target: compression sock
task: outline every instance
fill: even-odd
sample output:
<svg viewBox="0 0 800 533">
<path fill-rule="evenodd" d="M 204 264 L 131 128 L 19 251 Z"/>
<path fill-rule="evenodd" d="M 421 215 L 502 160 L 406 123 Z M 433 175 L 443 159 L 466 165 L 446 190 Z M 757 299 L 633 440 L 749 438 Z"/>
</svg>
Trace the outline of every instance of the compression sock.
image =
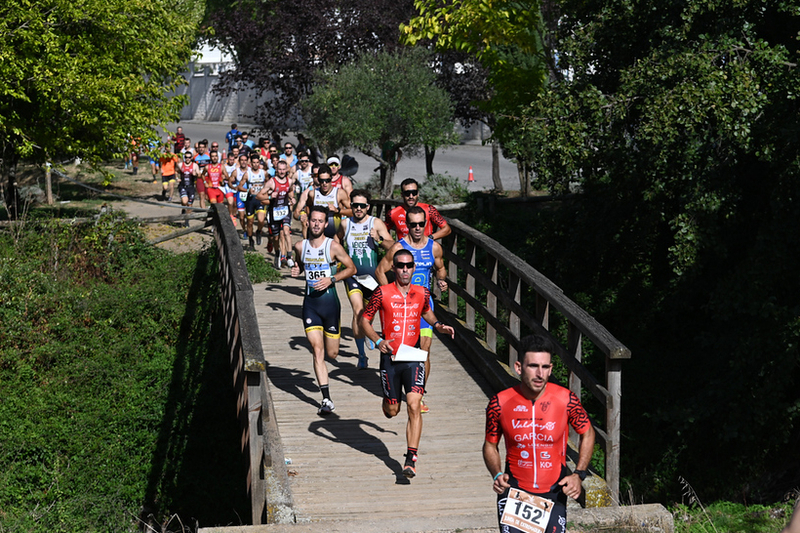
<svg viewBox="0 0 800 533">
<path fill-rule="evenodd" d="M 405 465 L 414 465 L 417 459 L 417 449 L 415 448 L 408 447 L 407 450 Z"/>
<path fill-rule="evenodd" d="M 323 397 L 323 399 L 327 399 L 330 400 L 329 385 L 323 385 L 319 387 Z"/>
<path fill-rule="evenodd" d="M 357 348 L 359 356 L 365 356 L 365 339 L 363 338 L 356 338 L 355 341 Z"/>
</svg>

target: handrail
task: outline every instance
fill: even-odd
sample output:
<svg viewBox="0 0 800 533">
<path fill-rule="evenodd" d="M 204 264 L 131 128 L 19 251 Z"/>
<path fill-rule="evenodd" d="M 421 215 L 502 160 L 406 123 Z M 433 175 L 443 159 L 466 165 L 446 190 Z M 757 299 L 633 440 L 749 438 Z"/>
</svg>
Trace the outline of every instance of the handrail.
<svg viewBox="0 0 800 533">
<path fill-rule="evenodd" d="M 251 520 L 253 525 L 268 523 L 287 523 L 295 521 L 290 487 L 268 381 L 265 370 L 266 366 L 253 301 L 253 290 L 245 264 L 243 249 L 225 204 L 213 204 L 210 214 L 214 225 L 214 235 L 219 256 L 220 294 L 229 356 L 237 398 L 237 415 L 242 429 L 241 450 L 247 459 L 247 489 L 251 502 Z"/>
<path fill-rule="evenodd" d="M 496 388 L 507 386 L 513 370 L 524 325 L 529 331 L 550 337 L 556 344 L 556 353 L 569 371 L 568 388 L 580 397 L 582 385 L 605 409 L 604 428 L 596 427 L 598 440 L 605 452 L 605 479 L 613 498 L 618 501 L 621 427 L 621 361 L 631 357 L 631 352 L 592 316 L 565 295 L 558 286 L 501 244 L 457 219 L 447 219 L 453 232 L 442 241 L 448 272 L 449 291 L 447 305 L 443 310 L 454 317 L 456 330 L 463 333 L 458 339 L 469 346 L 467 354 L 473 357 Z M 585 337 L 605 355 L 605 380 L 598 380 L 582 363 L 582 344 Z M 549 329 L 551 312 L 558 312 L 567 322 L 566 339 L 558 339 Z M 508 342 L 508 360 L 500 362 L 496 353 L 498 334 Z M 393 200 L 372 200 L 378 217 L 387 208 L 401 204 Z M 479 336 L 475 333 L 476 313 L 485 320 L 485 334 Z M 528 304 L 530 312 L 521 301 L 525 293 L 532 293 L 535 301 Z M 508 289 L 501 288 L 500 272 L 506 273 Z M 507 318 L 501 318 L 498 309 L 507 313 Z M 459 303 L 466 309 L 459 313 Z"/>
</svg>

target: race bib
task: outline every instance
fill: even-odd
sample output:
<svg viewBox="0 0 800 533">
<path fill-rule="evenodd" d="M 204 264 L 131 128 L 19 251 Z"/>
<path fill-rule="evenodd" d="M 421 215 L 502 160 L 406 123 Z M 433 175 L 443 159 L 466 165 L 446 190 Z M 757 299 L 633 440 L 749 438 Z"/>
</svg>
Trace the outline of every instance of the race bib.
<svg viewBox="0 0 800 533">
<path fill-rule="evenodd" d="M 245 201 L 247 200 L 248 196 L 248 192 L 246 191 L 241 191 L 237 194 L 239 194 L 239 199 L 244 202 Z"/>
<path fill-rule="evenodd" d="M 548 523 L 554 505 L 553 501 L 514 488 L 510 488 L 508 496 L 500 523 L 504 524 L 529 533 L 544 533 Z"/>
<path fill-rule="evenodd" d="M 273 208 L 273 220 L 281 220 L 289 216 L 289 206 L 282 206 Z"/>
<path fill-rule="evenodd" d="M 324 263 L 326 264 L 306 264 L 305 267 L 306 280 L 311 284 L 325 277 L 332 277 L 330 264 Z"/>
</svg>

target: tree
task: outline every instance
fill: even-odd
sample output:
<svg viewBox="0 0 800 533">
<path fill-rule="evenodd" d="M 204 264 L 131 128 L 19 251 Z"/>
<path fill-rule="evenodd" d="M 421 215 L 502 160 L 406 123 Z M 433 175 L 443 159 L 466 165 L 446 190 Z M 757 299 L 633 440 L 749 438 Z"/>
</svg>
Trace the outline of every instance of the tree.
<svg viewBox="0 0 800 533">
<path fill-rule="evenodd" d="M 457 142 L 452 120 L 453 108 L 447 93 L 435 85 L 435 76 L 429 65 L 429 56 L 422 49 L 366 54 L 354 62 L 337 69 L 332 65 L 318 74 L 312 93 L 300 104 L 310 134 L 330 152 L 343 148 L 355 148 L 375 159 L 386 172 L 381 184 L 382 196 L 389 199 L 392 193 L 397 150 L 418 149 L 425 145 L 435 148 Z"/>
<path fill-rule="evenodd" d="M 557 194 L 582 190 L 580 216 L 571 218 L 564 236 L 583 245 L 583 257 L 595 258 L 594 275 L 607 283 L 596 291 L 598 308 L 614 307 L 611 322 L 630 323 L 631 349 L 645 358 L 625 394 L 639 403 L 625 415 L 632 440 L 628 474 L 655 470 L 675 480 L 678 474 L 692 473 L 694 486 L 710 496 L 728 496 L 748 483 L 750 490 L 766 490 L 766 478 L 778 479 L 767 458 L 793 455 L 800 420 L 797 303 L 800 299 L 798 254 L 787 252 L 800 246 L 800 107 L 797 100 L 800 11 L 795 3 L 746 0 L 724 6 L 709 0 L 687 2 L 557 1 L 551 40 L 559 45 L 555 66 L 560 73 L 523 115 L 517 147 L 533 165 L 538 185 Z M 670 387 L 654 387 L 647 374 Z"/>
<path fill-rule="evenodd" d="M 462 53 L 478 62 L 487 73 L 486 89 L 473 94 L 480 100 L 471 102 L 479 109 L 493 131 L 493 160 L 498 158 L 498 141 L 517 158 L 520 171 L 521 192 L 528 195 L 530 184 L 522 153 L 513 150 L 518 127 L 517 120 L 526 106 L 537 97 L 542 89 L 547 71 L 541 30 L 542 24 L 538 1 L 521 2 L 513 1 L 491 2 L 487 0 L 459 0 L 452 2 L 437 0 L 416 0 L 414 4 L 419 14 L 402 27 L 402 40 L 409 45 L 429 41 L 438 51 Z M 503 190 L 498 176 L 493 174 L 496 189 Z M 461 63 L 469 65 L 473 62 L 468 60 Z"/>
<path fill-rule="evenodd" d="M 165 94 L 181 81 L 177 75 L 189 59 L 199 17 L 192 4 L 159 0 L 133 3 L 121 0 L 89 0 L 77 3 L 66 0 L 44 0 L 33 3 L 25 0 L 11 0 L 4 4 L 0 17 L 0 168 L 2 180 L 8 182 L 6 204 L 12 217 L 17 206 L 15 168 L 21 157 L 38 163 L 76 157 L 96 162 L 128 148 L 132 136 L 146 142 L 155 136 L 154 126 L 177 119 L 183 100 L 166 98 Z"/>
<path fill-rule="evenodd" d="M 307 0 L 302 2 L 242 0 L 234 3 L 208 3 L 207 23 L 214 29 L 210 39 L 233 55 L 237 68 L 221 74 L 218 89 L 219 93 L 226 94 L 244 88 L 251 88 L 263 102 L 257 110 L 256 122 L 276 136 L 303 124 L 297 103 L 310 92 L 316 71 L 323 65 L 343 65 L 353 61 L 362 52 L 399 49 L 399 25 L 412 15 L 411 0 L 390 1 L 358 0 Z"/>
</svg>

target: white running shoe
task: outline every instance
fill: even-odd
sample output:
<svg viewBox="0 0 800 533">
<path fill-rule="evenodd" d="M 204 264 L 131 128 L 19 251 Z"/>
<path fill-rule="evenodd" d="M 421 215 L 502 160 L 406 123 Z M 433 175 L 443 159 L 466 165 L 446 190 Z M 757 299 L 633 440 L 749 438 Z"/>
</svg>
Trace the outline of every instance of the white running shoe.
<svg viewBox="0 0 800 533">
<path fill-rule="evenodd" d="M 295 262 L 290 258 L 289 257 L 286 261 L 287 266 L 290 268 L 294 267 L 295 266 Z"/>
<path fill-rule="evenodd" d="M 325 416 L 330 414 L 335 411 L 335 407 L 333 401 L 328 399 L 323 399 L 321 405 L 318 410 L 318 415 Z"/>
</svg>

